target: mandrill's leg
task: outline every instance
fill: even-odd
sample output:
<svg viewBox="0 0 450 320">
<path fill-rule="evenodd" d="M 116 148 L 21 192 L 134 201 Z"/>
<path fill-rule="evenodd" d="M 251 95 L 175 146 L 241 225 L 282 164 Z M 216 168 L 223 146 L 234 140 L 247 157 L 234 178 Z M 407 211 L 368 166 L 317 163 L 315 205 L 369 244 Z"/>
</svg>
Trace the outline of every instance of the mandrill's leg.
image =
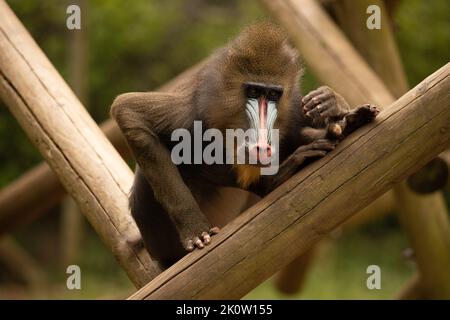
<svg viewBox="0 0 450 320">
<path fill-rule="evenodd" d="M 172 160 L 168 147 L 161 141 L 161 137 L 170 138 L 171 134 L 174 129 L 190 127 L 192 121 L 188 118 L 193 115 L 192 107 L 187 95 L 147 92 L 149 93 L 128 93 L 117 97 L 111 108 L 111 113 L 125 136 L 139 166 L 139 174 L 145 178 L 153 191 L 154 197 L 162 207 L 174 225 L 179 234 L 182 245 L 188 252 L 196 247 L 201 248 L 210 241 L 210 236 L 216 233 L 217 229 L 213 229 L 202 212 L 189 189 L 182 179 L 178 169 Z M 133 216 L 145 214 L 151 215 L 153 212 L 134 212 Z M 141 207 L 138 202 L 131 206 L 137 208 Z M 132 190 L 137 194 L 140 190 Z M 140 186 L 135 184 L 135 188 Z"/>
</svg>

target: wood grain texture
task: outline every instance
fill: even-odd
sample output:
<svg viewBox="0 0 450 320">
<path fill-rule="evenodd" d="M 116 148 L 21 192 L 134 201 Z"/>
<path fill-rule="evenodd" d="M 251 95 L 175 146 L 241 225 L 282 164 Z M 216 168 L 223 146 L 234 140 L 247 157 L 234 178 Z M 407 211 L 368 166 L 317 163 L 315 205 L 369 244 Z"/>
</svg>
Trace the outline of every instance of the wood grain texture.
<svg viewBox="0 0 450 320">
<path fill-rule="evenodd" d="M 429 298 L 450 299 L 450 279 L 448 270 L 450 269 L 450 223 L 448 217 L 448 212 L 443 194 L 439 192 L 425 196 L 420 196 L 413 192 L 406 183 L 402 182 L 394 187 L 398 212 L 402 226 L 406 231 L 415 253 L 416 260 L 423 284 L 424 292 Z M 357 49 L 390 90 L 395 97 L 399 97 L 408 90 L 407 78 L 401 61 L 398 52 L 384 3 L 384 1 L 361 0 L 361 1 L 342 0 L 333 4 L 339 24 L 343 26 L 343 30 Z M 365 10 L 371 4 L 378 5 L 381 10 L 381 30 L 370 30 L 364 27 L 367 16 Z M 377 48 L 384 48 L 378 51 Z M 415 288 L 413 285 L 408 288 Z M 404 291 L 403 296 L 407 296 Z"/>
<path fill-rule="evenodd" d="M 397 97 L 407 90 L 407 82 L 388 20 L 387 15 L 382 13 L 382 30 L 370 30 L 365 27 L 366 14 L 365 9 L 368 3 L 380 5 L 384 13 L 385 9 L 382 1 L 376 1 L 372 2 L 363 0 L 357 2 L 344 0 L 333 2 L 331 7 L 335 9 L 336 16 L 339 23 L 360 54 L 356 54 L 347 48 L 352 45 L 342 36 L 341 32 L 316 2 L 309 0 L 290 0 L 275 2 L 263 0 L 263 2 L 281 23 L 291 34 L 297 47 L 303 55 L 307 63 L 313 68 L 328 66 L 329 74 L 325 72 L 317 73 L 319 80 L 333 88 L 339 82 L 346 90 L 341 92 L 346 99 L 353 102 L 356 95 L 348 90 L 360 90 L 359 96 L 365 92 L 373 91 L 374 95 L 368 96 L 366 102 L 374 103 L 382 107 L 387 105 L 394 101 L 394 93 Z M 436 195 L 431 199 L 420 199 L 411 195 L 405 184 L 399 184 L 394 187 L 397 194 L 396 200 L 402 214 L 408 217 L 402 219 L 405 228 L 409 230 L 417 229 L 414 225 L 416 220 L 429 224 L 429 228 L 424 228 L 428 233 L 417 234 L 408 231 L 410 237 L 424 238 L 422 241 L 411 240 L 414 244 L 419 246 L 415 249 L 429 254 L 418 254 L 421 258 L 419 265 L 433 264 L 448 266 L 449 249 L 440 251 L 428 250 L 426 246 L 420 246 L 421 242 L 430 244 L 434 238 L 439 248 L 450 248 L 447 244 L 449 236 L 441 231 L 447 228 L 435 229 L 434 222 L 425 218 L 428 214 L 417 210 L 408 210 L 408 208 L 425 208 L 424 203 L 433 208 L 442 210 L 433 217 L 445 224 L 446 210 L 442 195 Z M 443 268 L 428 276 L 424 273 L 421 279 L 429 279 L 427 288 L 436 287 L 436 292 L 440 292 L 441 297 L 447 297 L 449 291 L 448 282 L 442 281 L 447 277 Z M 378 82 L 368 81 L 371 77 L 385 83 L 385 87 L 377 86 Z M 374 70 L 366 70 L 363 56 Z M 356 77 L 359 86 L 346 86 L 354 82 Z M 310 46 L 313 39 L 317 39 L 321 43 Z M 352 77 L 347 70 L 355 65 Z M 290 11 L 296 12 L 297 19 Z M 305 25 L 315 26 L 307 29 Z M 406 194 L 410 196 L 400 196 Z"/>
<path fill-rule="evenodd" d="M 268 277 L 306 251 L 314 244 L 352 215 L 430 160 L 450 145 L 450 64 L 447 64 L 382 112 L 376 122 L 357 131 L 323 159 L 319 160 L 299 173 L 226 226 L 207 249 L 193 252 L 164 272 L 129 299 L 239 299 Z"/>
<path fill-rule="evenodd" d="M 130 245 L 134 238 L 139 237 L 138 229 L 128 212 L 128 201 L 127 196 L 132 183 L 132 172 L 103 134 L 76 97 L 5 2 L 1 0 L 0 5 L 0 89 L 0 95 L 29 137 L 58 176 L 63 184 L 80 206 L 85 215 L 94 228 L 116 257 L 131 279 L 138 287 L 146 283 L 157 273 L 157 269 L 145 250 L 139 250 Z"/>
</svg>

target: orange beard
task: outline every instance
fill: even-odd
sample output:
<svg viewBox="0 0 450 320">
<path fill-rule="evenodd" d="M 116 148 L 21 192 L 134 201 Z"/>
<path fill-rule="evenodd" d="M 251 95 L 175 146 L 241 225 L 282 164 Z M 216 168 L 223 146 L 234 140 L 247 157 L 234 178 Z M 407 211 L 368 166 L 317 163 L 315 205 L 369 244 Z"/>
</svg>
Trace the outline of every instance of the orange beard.
<svg viewBox="0 0 450 320">
<path fill-rule="evenodd" d="M 233 165 L 233 167 L 236 173 L 237 177 L 237 181 L 241 188 L 246 189 L 253 183 L 255 183 L 259 181 L 260 177 L 260 169 L 261 168 L 246 164 L 240 164 L 238 165 Z"/>
</svg>

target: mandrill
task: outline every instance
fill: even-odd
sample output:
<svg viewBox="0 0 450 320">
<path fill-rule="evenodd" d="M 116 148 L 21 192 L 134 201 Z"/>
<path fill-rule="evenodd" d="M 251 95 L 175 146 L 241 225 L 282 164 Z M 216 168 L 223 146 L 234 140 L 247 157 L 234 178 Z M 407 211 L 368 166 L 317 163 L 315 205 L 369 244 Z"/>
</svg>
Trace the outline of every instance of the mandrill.
<svg viewBox="0 0 450 320">
<path fill-rule="evenodd" d="M 220 229 L 211 224 L 212 217 L 202 210 L 205 204 L 217 197 L 221 187 L 241 188 L 263 197 L 285 181 L 314 158 L 322 157 L 335 148 L 336 142 L 376 116 L 378 110 L 370 105 L 364 105 L 352 110 L 344 99 L 328 87 L 321 87 L 301 98 L 299 91 L 299 83 L 302 71 L 297 52 L 290 46 L 284 32 L 270 23 L 261 23 L 247 28 L 226 46 L 218 51 L 190 78 L 171 92 L 150 92 L 128 93 L 118 96 L 112 104 L 111 113 L 124 135 L 137 162 L 134 183 L 129 200 L 131 212 L 142 235 L 146 248 L 164 270 L 194 248 L 203 248 Z M 233 151 L 243 150 L 246 156 L 256 158 L 252 163 L 241 163 L 230 161 L 208 164 L 174 163 L 171 153 L 177 142 L 172 137 L 174 130 L 181 129 L 194 134 L 194 124 L 201 120 L 201 130 L 215 129 L 223 133 L 228 129 L 253 130 L 241 144 L 223 143 L 225 149 L 232 145 Z M 260 174 L 266 165 L 261 163 L 276 156 L 280 164 L 275 174 L 267 175 Z M 203 151 L 201 146 L 191 148 L 194 154 Z"/>
</svg>

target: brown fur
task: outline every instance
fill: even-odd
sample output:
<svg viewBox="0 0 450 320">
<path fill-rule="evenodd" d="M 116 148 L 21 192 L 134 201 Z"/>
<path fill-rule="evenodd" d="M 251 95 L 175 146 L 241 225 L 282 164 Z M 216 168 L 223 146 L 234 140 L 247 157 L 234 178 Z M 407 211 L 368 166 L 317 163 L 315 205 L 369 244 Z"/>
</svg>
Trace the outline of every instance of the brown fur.
<svg viewBox="0 0 450 320">
<path fill-rule="evenodd" d="M 287 125 L 290 121 L 292 97 L 298 96 L 298 86 L 302 71 L 297 52 L 292 48 L 288 42 L 287 36 L 281 28 L 267 22 L 249 26 L 235 39 L 224 48 L 218 51 L 214 60 L 215 64 L 213 68 L 206 68 L 199 74 L 201 91 L 198 102 L 200 118 L 205 119 L 208 127 L 217 128 L 223 131 L 228 128 L 235 129 L 239 128 L 248 129 L 248 122 L 243 107 L 245 103 L 245 98 L 242 93 L 242 84 L 247 81 L 280 85 L 284 88 L 284 92 L 277 105 L 278 111 L 278 117 L 274 125 L 274 129 L 279 129 L 280 139 L 284 137 L 291 128 Z M 238 182 L 241 187 L 247 189 L 250 185 L 259 182 L 259 169 L 249 165 L 239 165 L 234 167 Z"/>
<path fill-rule="evenodd" d="M 111 113 L 121 129 L 130 146 L 138 164 L 133 187 L 130 197 L 130 209 L 143 237 L 145 245 L 154 259 L 160 263 L 162 268 L 168 267 L 196 245 L 200 248 L 215 231 L 211 229 L 211 220 L 204 207 L 215 208 L 204 204 L 218 197 L 218 189 L 224 187 L 244 188 L 263 196 L 294 174 L 307 157 L 323 156 L 325 150 L 330 150 L 330 145 L 324 142 L 315 145 L 298 147 L 303 144 L 300 129 L 310 125 L 300 108 L 299 81 L 302 69 L 296 52 L 289 44 L 285 33 L 279 28 L 269 23 L 262 23 L 247 28 L 235 39 L 214 54 L 199 71 L 177 88 L 176 92 L 153 92 L 129 93 L 117 97 L 111 108 Z M 194 120 L 203 120 L 203 129 L 216 128 L 224 133 L 225 129 L 248 129 L 250 125 L 245 112 L 246 99 L 243 84 L 248 81 L 283 87 L 283 94 L 277 103 L 278 115 L 273 128 L 279 129 L 279 159 L 281 163 L 278 174 L 271 176 L 260 176 L 260 168 L 252 165 L 176 165 L 172 162 L 170 151 L 174 144 L 169 138 L 174 129 L 184 128 L 192 132 Z M 220 221 L 231 221 L 229 217 Z"/>
<path fill-rule="evenodd" d="M 237 165 L 233 166 L 239 186 L 244 189 L 248 189 L 249 186 L 258 182 L 260 178 L 260 168 L 251 165 L 243 164 L 241 165 Z"/>
</svg>

